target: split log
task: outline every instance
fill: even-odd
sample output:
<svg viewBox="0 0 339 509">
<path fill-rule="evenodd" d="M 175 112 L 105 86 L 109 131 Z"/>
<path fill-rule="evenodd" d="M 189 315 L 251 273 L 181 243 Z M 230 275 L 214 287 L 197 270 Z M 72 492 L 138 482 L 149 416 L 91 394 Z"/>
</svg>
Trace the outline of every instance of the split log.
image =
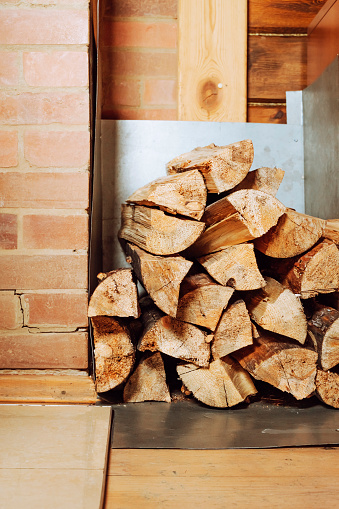
<svg viewBox="0 0 339 509">
<path fill-rule="evenodd" d="M 233 353 L 232 356 L 236 358 L 243 368 L 247 370 L 255 379 L 266 382 L 282 391 L 292 394 L 296 399 L 300 400 L 309 396 L 315 391 L 315 383 L 317 354 L 313 350 L 297 345 L 290 341 L 285 337 L 262 331 L 259 338 L 254 341 L 254 344 Z"/>
<path fill-rule="evenodd" d="M 157 206 L 162 210 L 171 214 L 179 214 L 199 220 L 202 216 L 206 205 L 207 193 L 206 187 L 201 173 L 197 170 L 192 170 L 182 174 L 178 174 L 160 178 L 142 187 L 133 193 L 126 201 L 129 203 L 134 203 L 140 205 L 153 206 Z"/>
<path fill-rule="evenodd" d="M 173 317 L 176 316 L 179 297 L 180 285 L 193 263 L 180 256 L 170 256 L 164 257 L 153 255 L 127 242 L 125 246 L 126 259 L 132 266 L 137 277 L 157 306 L 165 313 Z"/>
<path fill-rule="evenodd" d="M 185 277 L 181 285 L 180 296 L 178 305 L 176 318 L 180 320 L 204 327 L 214 331 L 220 319 L 222 312 L 226 307 L 231 296 L 234 290 L 218 284 L 209 276 L 203 273 L 190 275 Z"/>
<path fill-rule="evenodd" d="M 256 389 L 249 375 L 239 364 L 229 357 L 224 357 L 224 359 L 218 359 L 212 362 L 208 368 L 200 368 L 193 364 L 178 364 L 177 371 L 183 383 L 193 394 L 196 399 L 209 406 L 222 408 L 231 407 L 246 400 L 250 396 L 256 394 Z"/>
<path fill-rule="evenodd" d="M 211 350 L 213 359 L 221 358 L 233 352 L 253 343 L 252 330 L 252 325 L 244 300 L 238 300 L 230 305 L 228 309 L 223 314 L 214 335 L 214 338 L 211 344 Z"/>
<path fill-rule="evenodd" d="M 221 284 L 241 291 L 258 289 L 266 285 L 265 281 L 258 268 L 254 251 L 254 247 L 252 243 L 247 243 L 228 247 L 220 251 L 198 258 L 199 263 L 203 266 L 212 277 Z"/>
<path fill-rule="evenodd" d="M 191 362 L 204 367 L 208 366 L 210 355 L 209 335 L 194 325 L 175 319 L 163 314 L 152 305 L 148 305 L 143 311 L 142 318 L 144 325 L 144 331 L 138 345 L 138 350 L 143 351 L 159 351 L 172 357 Z"/>
<path fill-rule="evenodd" d="M 274 226 L 265 234 L 254 241 L 255 248 L 268 256 L 278 258 L 287 258 L 297 256 L 312 248 L 318 241 L 323 234 L 325 224 L 324 220 L 296 212 L 292 209 L 287 209 L 285 213 L 279 218 L 278 223 Z"/>
<path fill-rule="evenodd" d="M 246 176 L 233 190 L 234 192 L 243 189 L 249 189 L 258 190 L 269 194 L 275 196 L 283 179 L 285 172 L 279 168 L 262 167 L 255 170 L 249 172 Z"/>
<path fill-rule="evenodd" d="M 339 374 L 327 371 L 317 370 L 316 381 L 315 379 L 316 389 L 316 394 L 319 398 L 322 401 L 326 404 L 335 408 L 339 408 Z"/>
<path fill-rule="evenodd" d="M 93 328 L 93 333 L 95 352 L 95 358 L 96 388 L 97 392 L 106 392 L 119 386 L 126 381 L 131 372 L 134 365 L 135 357 L 135 350 L 128 327 L 119 319 L 106 316 L 93 316 L 91 320 Z"/>
<path fill-rule="evenodd" d="M 232 189 L 245 178 L 252 164 L 254 155 L 252 140 L 244 140 L 225 146 L 217 146 L 214 144 L 204 147 L 199 147 L 189 152 L 174 158 L 167 165 L 167 170 L 168 174 L 182 173 L 192 169 L 198 169 L 203 175 L 207 188 L 210 193 L 218 193 Z"/>
<path fill-rule="evenodd" d="M 339 364 L 339 312 L 335 309 L 322 305 L 318 304 L 315 312 L 312 317 L 308 322 L 308 328 L 313 344 L 315 350 L 318 354 L 319 358 L 319 363 L 323 370 L 327 370 Z"/>
<path fill-rule="evenodd" d="M 325 221 L 325 229 L 324 227 L 323 237 L 327 239 L 332 240 L 335 244 L 339 245 L 339 219 L 329 219 Z"/>
<path fill-rule="evenodd" d="M 272 278 L 266 277 L 266 287 L 247 294 L 244 298 L 250 315 L 253 320 L 264 329 L 292 338 L 301 343 L 305 342 L 307 334 L 307 322 L 302 305 L 297 297 L 288 289 L 284 287 L 277 281 Z"/>
<path fill-rule="evenodd" d="M 124 239 L 153 254 L 160 255 L 168 255 L 175 254 L 186 249 L 198 239 L 205 227 L 204 223 L 193 220 L 185 219 L 181 219 L 167 214 L 160 210 L 146 207 L 122 204 L 122 224 L 118 234 L 120 238 Z"/>
<path fill-rule="evenodd" d="M 160 352 L 156 352 L 156 353 L 143 357 L 140 361 L 137 367 L 126 383 L 123 393 L 123 398 L 124 402 L 164 401 L 170 403 L 171 399 L 168 387 L 166 383 L 166 375 L 162 358 Z"/>
<path fill-rule="evenodd" d="M 280 216 L 285 212 L 286 208 L 274 197 L 260 191 L 250 190 L 240 190 L 225 197 L 206 207 L 204 215 L 202 219 L 206 224 L 207 228 L 194 245 L 188 250 L 197 257 L 217 251 L 233 245 L 240 244 L 261 236 L 277 223 Z"/>
<path fill-rule="evenodd" d="M 108 273 L 99 275 L 103 278 L 94 291 L 91 297 L 88 308 L 88 317 L 101 316 L 135 317 L 139 317 L 140 313 L 136 283 L 131 269 L 118 269 Z"/>
<path fill-rule="evenodd" d="M 336 245 L 331 241 L 325 240 L 317 245 L 298 259 L 287 273 L 283 280 L 283 284 L 289 287 L 295 293 L 300 295 L 302 299 L 307 299 L 315 296 L 320 293 L 328 293 L 335 292 L 339 287 L 339 251 Z"/>
</svg>

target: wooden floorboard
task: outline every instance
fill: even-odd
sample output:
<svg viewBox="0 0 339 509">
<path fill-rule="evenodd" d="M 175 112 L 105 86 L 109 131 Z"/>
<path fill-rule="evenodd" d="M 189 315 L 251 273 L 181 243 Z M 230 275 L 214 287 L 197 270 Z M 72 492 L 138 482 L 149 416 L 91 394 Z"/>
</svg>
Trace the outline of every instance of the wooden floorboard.
<svg viewBox="0 0 339 509">
<path fill-rule="evenodd" d="M 306 509 L 318 508 L 322 503 L 329 507 L 339 507 L 339 488 L 337 482 L 339 474 L 338 456 L 339 452 L 337 448 L 285 448 L 287 449 L 197 450 L 155 450 L 111 449 L 110 454 L 106 488 L 105 509 L 138 507 L 139 508 L 171 508 L 185 506 L 185 508 L 253 508 Z"/>
</svg>

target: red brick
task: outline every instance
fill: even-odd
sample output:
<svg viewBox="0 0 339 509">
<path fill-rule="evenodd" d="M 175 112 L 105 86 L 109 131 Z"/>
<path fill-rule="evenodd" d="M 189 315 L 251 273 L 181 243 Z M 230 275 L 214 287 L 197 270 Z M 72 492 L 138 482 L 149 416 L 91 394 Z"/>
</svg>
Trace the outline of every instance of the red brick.
<svg viewBox="0 0 339 509">
<path fill-rule="evenodd" d="M 143 99 L 145 104 L 154 105 L 176 105 L 177 85 L 175 80 L 145 80 L 144 95 Z"/>
<path fill-rule="evenodd" d="M 23 60 L 24 77 L 27 84 L 31 86 L 49 86 L 53 87 L 72 86 L 88 86 L 88 57 L 87 52 L 65 51 L 55 51 L 53 52 L 36 52 L 24 53 Z"/>
<path fill-rule="evenodd" d="M 88 341 L 87 334 L 78 332 L 70 333 L 28 333 L 12 333 L 2 334 L 0 340 L 0 369 L 86 369 L 88 366 Z"/>
<path fill-rule="evenodd" d="M 8 9 L 0 11 L 0 44 L 14 45 L 45 44 L 88 44 L 89 38 L 88 23 L 88 11 L 84 10 L 64 9 L 66 10 L 44 9 L 37 9 Z"/>
<path fill-rule="evenodd" d="M 88 246 L 88 217 L 84 215 L 58 216 L 57 215 L 27 215 L 23 217 L 23 243 L 25 248 L 32 249 L 86 249 Z"/>
<path fill-rule="evenodd" d="M 40 131 L 31 131 L 24 134 L 24 152 L 26 160 L 32 165 L 39 167 L 58 167 L 62 168 L 81 167 L 89 164 L 90 140 L 88 132 L 70 132 L 52 131 L 48 132 Z"/>
<path fill-rule="evenodd" d="M 19 57 L 17 52 L 4 51 L 0 51 L 0 86 L 13 86 L 18 84 L 19 76 Z"/>
<path fill-rule="evenodd" d="M 9 131 L 0 131 L 0 167 L 5 168 L 13 167 L 17 166 L 18 162 L 18 137 L 17 132 Z"/>
<path fill-rule="evenodd" d="M 104 46 L 123 47 L 138 47 L 161 48 L 176 48 L 177 38 L 177 23 L 147 23 L 132 21 L 105 21 L 102 27 L 102 42 Z"/>
<path fill-rule="evenodd" d="M 140 106 L 140 81 L 128 80 L 113 80 L 108 83 L 106 88 L 103 93 L 103 105 L 132 106 Z"/>
<path fill-rule="evenodd" d="M 102 51 L 103 60 L 102 58 L 104 77 L 104 86 L 115 76 L 137 76 L 144 75 L 148 77 L 169 77 L 174 78 L 177 74 L 177 53 L 160 52 L 110 51 Z"/>
<path fill-rule="evenodd" d="M 26 326 L 37 327 L 44 327 L 48 326 L 59 327 L 88 327 L 87 313 L 88 299 L 87 294 L 70 294 L 50 293 L 48 294 L 24 294 L 22 297 L 25 320 L 24 322 Z"/>
<path fill-rule="evenodd" d="M 27 92 L 22 94 L 7 92 L 0 93 L 0 123 L 13 125 L 30 124 L 51 124 L 56 123 L 73 124 L 88 124 L 89 120 L 89 95 L 87 91 L 76 93 L 33 93 Z"/>
<path fill-rule="evenodd" d="M 19 328 L 23 326 L 23 315 L 21 307 L 19 295 L 15 295 L 13 291 L 2 291 L 0 294 L 0 329 L 15 329 Z"/>
<path fill-rule="evenodd" d="M 36 290 L 37 289 L 87 289 L 87 255 L 81 254 L 59 255 L 32 255 L 0 256 L 0 272 L 1 276 L 0 285 L 0 289 Z"/>
<path fill-rule="evenodd" d="M 121 1 L 104 1 L 104 15 L 109 16 L 117 16 L 123 17 L 144 16 L 148 17 L 157 16 L 170 17 L 177 18 L 177 0 L 125 0 Z"/>
<path fill-rule="evenodd" d="M 89 202 L 89 174 L 85 172 L 80 173 L 76 172 L 68 173 L 33 173 L 5 172 L 0 174 L 0 201 L 4 207 L 39 208 L 74 208 L 87 209 Z"/>
<path fill-rule="evenodd" d="M 0 213 L 0 249 L 17 249 L 17 216 L 14 214 Z"/>
<path fill-rule="evenodd" d="M 173 109 L 134 109 L 122 108 L 112 110 L 108 109 L 103 111 L 102 118 L 110 119 L 133 120 L 178 120 L 177 110 Z"/>
</svg>

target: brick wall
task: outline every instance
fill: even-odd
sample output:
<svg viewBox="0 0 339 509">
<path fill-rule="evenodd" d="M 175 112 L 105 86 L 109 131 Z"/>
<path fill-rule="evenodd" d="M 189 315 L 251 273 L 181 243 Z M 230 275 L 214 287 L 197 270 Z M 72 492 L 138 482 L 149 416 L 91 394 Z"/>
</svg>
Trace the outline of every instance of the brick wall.
<svg viewBox="0 0 339 509">
<path fill-rule="evenodd" d="M 87 273 L 90 139 L 89 132 L 88 46 L 89 40 L 89 8 L 87 0 L 1 0 L 0 5 L 0 201 L 0 354 L 0 368 L 65 368 L 86 369 L 88 364 L 87 327 Z"/>
</svg>

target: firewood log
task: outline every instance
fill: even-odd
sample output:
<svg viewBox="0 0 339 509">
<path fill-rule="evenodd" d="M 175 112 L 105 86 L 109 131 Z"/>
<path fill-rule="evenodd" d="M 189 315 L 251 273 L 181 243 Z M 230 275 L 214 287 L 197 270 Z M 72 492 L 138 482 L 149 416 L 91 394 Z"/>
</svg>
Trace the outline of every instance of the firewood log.
<svg viewBox="0 0 339 509">
<path fill-rule="evenodd" d="M 167 214 L 160 210 L 142 206 L 137 206 L 126 204 L 122 204 L 122 223 L 119 231 L 118 236 L 153 254 L 160 255 L 168 255 L 175 254 L 186 249 L 198 239 L 205 227 L 204 223 L 193 220 L 185 219 L 181 219 Z"/>
<path fill-rule="evenodd" d="M 137 277 L 157 306 L 165 313 L 173 317 L 176 317 L 181 282 L 191 267 L 193 263 L 180 256 L 170 256 L 164 257 L 153 255 L 127 242 L 125 246 L 126 259 L 132 266 Z"/>
<path fill-rule="evenodd" d="M 215 331 L 213 340 L 211 344 L 211 350 L 213 359 L 221 358 L 233 352 L 253 343 L 252 332 L 252 325 L 244 300 L 238 300 L 231 304 L 228 308 L 222 315 L 221 319 Z"/>
<path fill-rule="evenodd" d="M 293 266 L 286 274 L 283 280 L 283 284 L 290 288 L 295 294 L 300 294 L 302 299 L 307 299 L 315 296 L 320 293 L 328 293 L 335 292 L 339 287 L 339 251 L 336 245 L 332 241 L 326 240 L 318 244 L 309 251 L 296 260 Z"/>
<path fill-rule="evenodd" d="M 178 305 L 176 318 L 180 320 L 204 327 L 214 331 L 218 323 L 222 313 L 234 291 L 233 289 L 221 285 L 213 281 L 211 277 L 203 273 L 190 275 L 185 277 L 181 285 L 180 296 Z"/>
<path fill-rule="evenodd" d="M 301 343 L 305 342 L 307 334 L 307 323 L 304 311 L 299 299 L 288 289 L 284 287 L 277 281 L 272 278 L 266 277 L 266 286 L 260 290 L 256 290 L 245 295 L 244 298 L 250 315 L 253 320 L 264 329 L 292 338 Z"/>
<path fill-rule="evenodd" d="M 210 354 L 209 335 L 196 326 L 162 314 L 153 304 L 149 304 L 143 308 L 142 319 L 144 326 L 144 331 L 138 344 L 138 351 L 159 351 L 172 357 L 195 363 L 200 366 L 206 367 L 209 363 Z"/>
<path fill-rule="evenodd" d="M 217 146 L 213 144 L 205 147 L 199 147 L 189 152 L 174 158 L 167 165 L 167 170 L 168 174 L 172 174 L 184 172 L 192 169 L 196 169 L 200 170 L 204 177 L 207 189 L 211 193 L 218 193 L 229 190 L 236 186 L 247 174 L 252 164 L 254 155 L 252 140 L 245 140 L 225 146 Z"/>
<path fill-rule="evenodd" d="M 218 359 L 212 362 L 208 368 L 200 368 L 193 364 L 178 364 L 177 371 L 183 383 L 193 394 L 196 399 L 209 406 L 222 408 L 231 407 L 240 403 L 250 396 L 256 394 L 256 389 L 248 373 L 234 360 L 227 356 L 222 359 Z"/>
<path fill-rule="evenodd" d="M 339 374 L 327 371 L 323 371 L 318 369 L 315 382 L 316 386 L 316 394 L 319 398 L 322 401 L 326 404 L 335 408 L 339 408 Z"/>
<path fill-rule="evenodd" d="M 289 341 L 286 337 L 270 333 L 266 331 L 261 331 L 259 338 L 255 339 L 253 344 L 235 352 L 231 355 L 256 379 L 266 382 L 282 391 L 292 394 L 296 399 L 300 400 L 309 396 L 315 391 L 315 382 L 317 355 L 313 350 L 306 348 Z"/>
<path fill-rule="evenodd" d="M 168 387 L 166 383 L 166 375 L 162 358 L 160 352 L 157 352 L 150 355 L 145 355 L 140 361 L 137 367 L 126 383 L 123 393 L 123 398 L 124 402 L 162 401 L 170 403 L 171 399 Z"/>
<path fill-rule="evenodd" d="M 246 176 L 238 185 L 234 187 L 233 192 L 243 189 L 249 189 L 258 190 L 269 194 L 275 196 L 283 179 L 285 172 L 279 168 L 262 167 L 255 170 L 249 172 Z"/>
<path fill-rule="evenodd" d="M 258 289 L 266 285 L 265 281 L 260 272 L 257 265 L 253 244 L 248 243 L 231 246 L 214 253 L 198 258 L 199 262 L 216 281 L 223 285 L 228 286 L 241 291 Z"/>
<path fill-rule="evenodd" d="M 135 350 L 128 327 L 120 319 L 106 316 L 93 316 L 91 320 L 93 328 L 93 333 L 95 352 L 95 360 L 96 388 L 97 392 L 106 392 L 124 383 L 128 377 L 134 365 L 135 357 Z"/>
<path fill-rule="evenodd" d="M 255 248 L 268 256 L 278 258 L 287 258 L 297 256 L 312 248 L 318 241 L 322 235 L 325 225 L 324 220 L 296 212 L 292 209 L 287 209 L 285 213 L 279 219 L 276 225 L 272 227 L 269 231 L 259 238 L 254 241 Z"/>
<path fill-rule="evenodd" d="M 133 274 L 131 269 L 118 269 L 106 274 L 102 274 L 103 278 L 94 291 L 91 297 L 88 308 L 88 317 L 99 316 L 133 317 L 136 318 L 140 315 L 140 309 L 138 303 L 138 298 L 137 289 Z"/>
<path fill-rule="evenodd" d="M 197 170 L 193 170 L 183 173 L 160 178 L 144 186 L 133 193 L 126 201 L 129 203 L 148 206 L 157 206 L 164 211 L 173 214 L 179 214 L 199 220 L 202 216 L 206 205 L 207 191 L 202 174 Z"/>
<path fill-rule="evenodd" d="M 325 221 L 325 226 L 323 234 L 323 237 L 333 241 L 335 244 L 339 245 L 339 219 L 329 219 Z"/>
<path fill-rule="evenodd" d="M 309 321 L 308 319 L 308 330 L 312 340 L 315 350 L 319 356 L 319 363 L 323 370 L 327 370 L 339 364 L 339 311 L 330 307 L 319 304 L 316 305 L 316 310 Z"/>
<path fill-rule="evenodd" d="M 285 212 L 286 208 L 276 198 L 261 191 L 249 190 L 240 190 L 225 197 L 206 207 L 202 220 L 206 223 L 207 228 L 194 245 L 190 248 L 189 253 L 194 253 L 196 257 L 211 253 L 233 245 L 240 244 L 261 236 L 277 223 L 280 216 Z"/>
</svg>

